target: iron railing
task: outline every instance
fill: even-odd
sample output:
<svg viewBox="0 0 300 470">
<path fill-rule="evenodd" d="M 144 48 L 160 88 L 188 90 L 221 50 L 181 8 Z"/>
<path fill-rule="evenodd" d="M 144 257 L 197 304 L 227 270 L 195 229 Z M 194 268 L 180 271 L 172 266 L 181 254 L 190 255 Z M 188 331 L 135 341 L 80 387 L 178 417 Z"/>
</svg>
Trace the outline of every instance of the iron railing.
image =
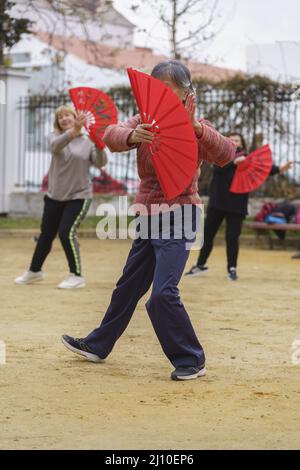
<svg viewBox="0 0 300 470">
<path fill-rule="evenodd" d="M 300 165 L 298 165 L 300 148 L 300 101 L 292 98 L 287 92 L 267 93 L 258 99 L 247 90 L 243 92 L 235 93 L 220 89 L 214 89 L 209 87 L 198 92 L 198 115 L 208 118 L 220 132 L 225 133 L 235 130 L 242 132 L 246 139 L 250 150 L 268 142 L 272 149 L 274 162 L 279 165 L 288 160 L 292 160 L 295 164 L 293 168 L 289 173 L 289 180 L 293 183 L 300 184 Z M 52 131 L 55 111 L 56 107 L 71 102 L 67 94 L 56 96 L 29 96 L 21 99 L 18 108 L 18 116 L 21 131 L 17 175 L 15 186 L 25 191 L 40 191 L 42 186 L 42 181 L 48 170 L 51 157 L 47 147 L 47 135 Z M 99 192 L 120 192 L 132 194 L 136 192 L 139 182 L 139 178 L 137 173 L 135 151 L 130 152 L 109 154 L 109 162 L 101 176 L 99 170 L 93 169 L 92 175 L 98 183 Z M 134 101 L 130 91 L 111 90 L 110 94 L 119 110 L 119 121 L 125 120 L 136 112 Z M 203 194 L 207 193 L 210 175 L 210 168 L 204 165 L 200 189 Z M 268 185 L 264 185 L 260 190 L 260 195 L 265 195 Z"/>
</svg>

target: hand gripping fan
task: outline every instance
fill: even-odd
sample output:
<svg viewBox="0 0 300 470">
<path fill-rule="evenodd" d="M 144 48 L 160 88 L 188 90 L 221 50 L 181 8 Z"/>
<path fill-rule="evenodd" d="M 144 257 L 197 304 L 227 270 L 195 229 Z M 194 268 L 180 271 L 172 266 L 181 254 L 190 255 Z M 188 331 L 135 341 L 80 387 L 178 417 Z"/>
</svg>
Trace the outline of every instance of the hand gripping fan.
<svg viewBox="0 0 300 470">
<path fill-rule="evenodd" d="M 258 188 L 266 180 L 270 173 L 272 166 L 272 152 L 268 144 L 249 154 L 244 162 L 240 163 L 238 166 L 233 179 L 230 190 L 233 193 L 248 193 Z"/>
<path fill-rule="evenodd" d="M 102 138 L 107 126 L 111 124 L 117 123 L 117 110 L 115 105 L 111 98 L 103 92 L 94 88 L 84 87 L 69 89 L 69 94 L 77 112 L 83 112 L 86 116 L 86 124 L 85 126 L 91 139 L 100 150 L 105 147 Z"/>
<path fill-rule="evenodd" d="M 198 146 L 194 130 L 188 114 L 184 106 L 180 100 L 170 88 L 162 82 L 151 76 L 129 68 L 127 69 L 131 85 L 139 110 L 142 123 L 153 124 L 149 130 L 155 134 L 155 140 L 150 144 L 146 144 L 153 163 L 154 168 L 161 186 L 163 192 L 167 200 L 173 199 L 182 193 L 190 184 L 196 171 L 198 159 Z"/>
</svg>

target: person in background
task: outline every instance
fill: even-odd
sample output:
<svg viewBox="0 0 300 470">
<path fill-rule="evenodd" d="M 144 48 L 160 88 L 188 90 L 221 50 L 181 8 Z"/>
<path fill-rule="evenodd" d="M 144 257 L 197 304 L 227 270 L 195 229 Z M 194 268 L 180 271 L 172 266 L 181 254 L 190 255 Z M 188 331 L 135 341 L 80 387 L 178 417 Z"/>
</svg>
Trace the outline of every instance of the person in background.
<svg viewBox="0 0 300 470">
<path fill-rule="evenodd" d="M 296 219 L 297 210 L 295 205 L 289 201 L 285 200 L 280 203 L 276 204 L 274 208 L 270 212 L 264 219 L 264 222 L 270 224 L 284 224 L 293 223 Z M 286 236 L 286 230 L 274 230 L 274 232 L 280 240 L 285 240 Z"/>
<path fill-rule="evenodd" d="M 245 160 L 247 153 L 247 148 L 245 138 L 239 133 L 231 133 L 228 138 L 237 146 L 235 160 L 222 168 L 214 166 L 213 176 L 209 192 L 209 201 L 205 223 L 204 232 L 204 243 L 200 252 L 196 265 L 191 268 L 185 275 L 187 277 L 194 277 L 209 272 L 206 263 L 212 251 L 214 239 L 224 219 L 226 220 L 226 234 L 227 274 L 229 280 L 234 281 L 238 280 L 237 269 L 237 264 L 239 248 L 239 238 L 241 233 L 243 222 L 247 214 L 249 193 L 241 194 L 232 193 L 230 189 L 236 170 L 239 164 Z M 287 172 L 291 167 L 292 163 L 288 162 L 280 167 L 273 164 L 270 175 Z"/>
<path fill-rule="evenodd" d="M 87 213 L 92 199 L 92 185 L 89 172 L 91 164 L 99 168 L 106 164 L 107 160 L 104 150 L 98 150 L 88 137 L 82 133 L 82 128 L 85 122 L 85 116 L 76 113 L 72 107 L 66 106 L 61 106 L 56 111 L 55 115 L 54 130 L 48 137 L 49 146 L 52 156 L 49 172 L 48 191 L 44 198 L 44 207 L 41 225 L 41 230 L 31 262 L 29 269 L 15 279 L 15 284 L 31 284 L 43 280 L 42 266 L 51 250 L 53 241 L 58 234 L 68 262 L 70 274 L 57 286 L 62 289 L 81 288 L 85 286 L 85 282 L 82 276 L 80 254 L 77 239 L 77 229 Z"/>
<path fill-rule="evenodd" d="M 285 200 L 279 203 L 278 203 L 273 207 L 268 215 L 264 218 L 264 222 L 271 224 L 277 223 L 278 224 L 286 224 L 296 222 L 297 208 L 293 203 L 288 200 Z"/>
</svg>

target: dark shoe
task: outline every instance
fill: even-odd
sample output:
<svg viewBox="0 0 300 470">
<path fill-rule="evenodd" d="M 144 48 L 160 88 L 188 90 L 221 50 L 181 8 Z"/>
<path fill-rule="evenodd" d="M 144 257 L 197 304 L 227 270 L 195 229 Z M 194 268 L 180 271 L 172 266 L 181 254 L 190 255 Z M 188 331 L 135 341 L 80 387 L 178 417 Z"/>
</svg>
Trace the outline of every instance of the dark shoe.
<svg viewBox="0 0 300 470">
<path fill-rule="evenodd" d="M 236 281 L 238 278 L 237 273 L 235 268 L 230 268 L 228 272 L 228 279 L 232 281 Z"/>
<path fill-rule="evenodd" d="M 191 270 L 186 273 L 185 274 L 186 277 L 194 277 L 199 276 L 208 272 L 208 267 L 204 266 L 200 266 L 196 265 L 191 268 Z"/>
<path fill-rule="evenodd" d="M 95 363 L 104 362 L 104 359 L 102 359 L 92 351 L 82 338 L 74 338 L 70 336 L 66 335 L 62 335 L 62 342 L 66 347 L 67 348 L 73 352 L 83 356 L 88 360 Z"/>
<path fill-rule="evenodd" d="M 189 380 L 196 379 L 196 378 L 204 376 L 206 372 L 205 366 L 197 367 L 185 366 L 181 366 L 179 367 L 178 367 L 172 372 L 171 377 L 172 380 Z"/>
<path fill-rule="evenodd" d="M 292 257 L 292 259 L 300 259 L 300 251 L 297 251 Z"/>
</svg>

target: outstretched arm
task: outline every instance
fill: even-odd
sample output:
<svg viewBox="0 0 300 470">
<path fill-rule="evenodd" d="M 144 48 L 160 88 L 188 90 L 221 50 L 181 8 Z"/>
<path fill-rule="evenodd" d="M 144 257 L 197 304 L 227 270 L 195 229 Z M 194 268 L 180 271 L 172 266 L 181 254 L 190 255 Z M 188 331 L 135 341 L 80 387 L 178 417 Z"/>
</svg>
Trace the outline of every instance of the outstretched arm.
<svg viewBox="0 0 300 470">
<path fill-rule="evenodd" d="M 48 143 L 50 151 L 50 152 L 54 154 L 62 151 L 66 145 L 67 145 L 73 140 L 73 136 L 70 130 L 68 130 L 62 134 L 58 134 L 54 132 L 51 132 L 48 137 Z"/>
<path fill-rule="evenodd" d="M 221 134 L 207 121 L 202 121 L 202 133 L 201 137 L 198 137 L 199 149 L 199 160 L 204 160 L 208 162 L 216 165 L 222 167 L 234 160 L 236 152 L 236 147 L 229 139 L 225 137 Z"/>
<path fill-rule="evenodd" d="M 145 124 L 141 124 L 140 117 L 139 115 L 135 115 L 135 116 L 122 123 L 114 125 L 108 126 L 105 132 L 103 139 L 104 142 L 110 150 L 112 152 L 118 152 L 127 151 L 134 147 L 138 144 L 143 142 L 150 143 L 152 140 L 152 133 L 147 131 L 147 127 L 151 127 Z"/>
<path fill-rule="evenodd" d="M 281 166 L 280 167 L 274 164 L 273 166 L 272 164 L 272 168 L 270 172 L 270 176 L 272 176 L 278 174 L 283 174 L 290 170 L 293 166 L 293 162 L 291 161 L 287 161 L 286 163 Z"/>
</svg>

